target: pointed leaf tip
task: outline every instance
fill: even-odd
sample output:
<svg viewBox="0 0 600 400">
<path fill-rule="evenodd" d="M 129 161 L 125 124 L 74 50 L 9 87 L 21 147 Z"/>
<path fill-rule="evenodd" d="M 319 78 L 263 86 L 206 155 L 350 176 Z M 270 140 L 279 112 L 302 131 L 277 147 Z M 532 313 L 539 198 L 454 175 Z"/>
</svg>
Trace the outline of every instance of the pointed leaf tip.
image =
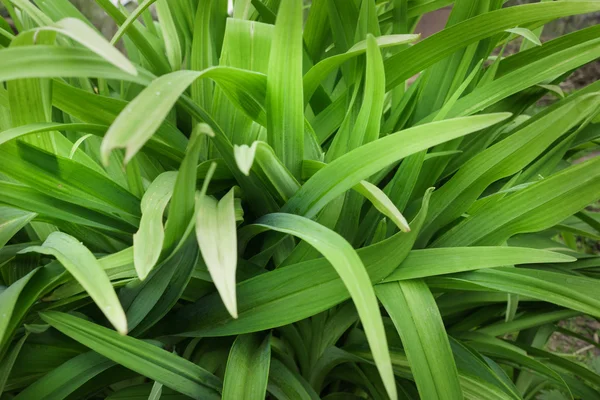
<svg viewBox="0 0 600 400">
<path fill-rule="evenodd" d="M 258 142 L 254 142 L 251 146 L 245 145 L 234 145 L 234 157 L 237 165 L 241 172 L 248 176 L 253 165 L 256 153 Z"/>
</svg>

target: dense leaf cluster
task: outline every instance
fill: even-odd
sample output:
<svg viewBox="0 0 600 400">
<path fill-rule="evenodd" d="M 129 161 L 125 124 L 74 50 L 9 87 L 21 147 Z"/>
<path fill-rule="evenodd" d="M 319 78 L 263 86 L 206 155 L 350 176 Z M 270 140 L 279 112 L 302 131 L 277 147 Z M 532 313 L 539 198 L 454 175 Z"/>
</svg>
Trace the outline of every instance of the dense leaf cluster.
<svg viewBox="0 0 600 400">
<path fill-rule="evenodd" d="M 2 0 L 16 30 L 0 17 L 0 395 L 2 399 L 409 399 L 533 399 L 546 389 L 556 397 L 599 399 L 600 377 L 593 369 L 544 349 L 557 321 L 579 315 L 600 318 L 600 258 L 580 251 L 576 237 L 600 239 L 600 217 L 585 209 L 600 198 L 599 122 L 600 81 L 565 95 L 559 85 L 572 71 L 600 57 L 600 25 L 541 43 L 540 38 L 545 23 L 559 18 L 600 11 L 600 1 L 554 1 L 503 8 L 504 0 L 312 0 L 235 0 L 231 11 L 226 0 L 145 0 L 131 13 L 107 0 L 95 1 L 120 28 L 108 41 L 68 0 Z M 414 31 L 422 15 L 454 3 L 446 29 L 423 40 Z M 547 108 L 536 107 L 540 97 L 551 94 L 557 98 Z M 521 51 L 507 56 L 507 44 L 522 39 Z"/>
</svg>

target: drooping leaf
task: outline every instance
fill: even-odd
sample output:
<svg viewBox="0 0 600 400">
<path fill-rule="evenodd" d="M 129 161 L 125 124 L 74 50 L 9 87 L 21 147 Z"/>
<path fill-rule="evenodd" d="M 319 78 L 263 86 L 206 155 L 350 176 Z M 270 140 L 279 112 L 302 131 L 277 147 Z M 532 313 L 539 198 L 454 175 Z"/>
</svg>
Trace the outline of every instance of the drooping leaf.
<svg viewBox="0 0 600 400">
<path fill-rule="evenodd" d="M 82 343 L 99 354 L 141 374 L 157 381 L 164 385 L 196 399 L 218 399 L 222 384 L 220 379 L 193 363 L 149 343 L 127 336 L 121 336 L 112 331 L 82 319 L 67 314 L 51 311 L 41 313 L 42 319 L 66 335 Z"/>
<path fill-rule="evenodd" d="M 120 334 L 125 335 L 128 330 L 126 316 L 110 281 L 94 256 L 90 251 L 72 236 L 59 232 L 53 232 L 41 246 L 31 246 L 20 253 L 35 252 L 54 256 L 85 289 L 107 318 Z"/>
</svg>

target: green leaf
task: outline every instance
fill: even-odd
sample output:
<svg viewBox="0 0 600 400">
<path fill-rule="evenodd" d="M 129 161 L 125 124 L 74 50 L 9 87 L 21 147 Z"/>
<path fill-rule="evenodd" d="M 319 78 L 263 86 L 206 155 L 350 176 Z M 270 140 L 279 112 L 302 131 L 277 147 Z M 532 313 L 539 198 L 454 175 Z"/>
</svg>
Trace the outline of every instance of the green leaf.
<svg viewBox="0 0 600 400">
<path fill-rule="evenodd" d="M 0 248 L 2 248 L 13 236 L 33 219 L 37 216 L 33 213 L 24 211 L 12 207 L 0 206 Z"/>
<path fill-rule="evenodd" d="M 131 159 L 144 144 L 158 129 L 177 100 L 191 83 L 200 78 L 213 78 L 224 85 L 228 89 L 227 93 L 239 99 L 240 103 L 248 107 L 249 113 L 257 115 L 261 112 L 260 103 L 252 97 L 253 91 L 244 90 L 247 85 L 241 85 L 241 80 L 246 80 L 247 84 L 254 84 L 264 88 L 264 75 L 227 67 L 215 67 L 201 72 L 189 71 L 182 71 L 174 72 L 156 79 L 133 100 L 123 110 L 111 126 L 105 136 L 101 148 L 103 161 L 106 165 L 110 151 L 116 148 L 126 148 L 125 162 Z M 155 110 L 149 116 L 147 111 L 149 109 Z M 215 134 L 220 135 L 220 130 L 215 130 Z"/>
<path fill-rule="evenodd" d="M 288 399 L 309 400 L 318 400 L 319 396 L 301 376 L 294 371 L 290 371 L 282 362 L 275 358 L 274 358 L 271 363 L 269 374 L 269 379 L 267 389 L 271 395 L 280 400 Z"/>
<path fill-rule="evenodd" d="M 177 172 L 165 172 L 157 177 L 148 188 L 141 201 L 142 215 L 139 229 L 133 237 L 134 263 L 136 271 L 140 280 L 144 280 L 159 260 L 163 246 L 164 240 L 163 215 L 169 201 L 173 193 L 177 176 Z"/>
<path fill-rule="evenodd" d="M 326 204 L 358 183 L 393 163 L 407 156 L 441 143 L 485 128 L 508 118 L 511 114 L 501 113 L 448 120 L 419 126 L 395 133 L 366 144 L 338 158 L 319 171 L 303 185 L 301 189 L 287 202 L 282 211 L 302 215 L 312 219 Z"/>
<path fill-rule="evenodd" d="M 101 355 L 179 392 L 187 395 L 195 399 L 220 399 L 221 380 L 198 366 L 178 356 L 151 344 L 128 336 L 121 336 L 110 330 L 76 317 L 67 314 L 51 311 L 39 314 L 43 320 L 66 335 L 83 344 Z"/>
<path fill-rule="evenodd" d="M 396 399 L 397 395 L 387 347 L 387 343 L 374 291 L 369 283 L 369 277 L 360 258 L 348 242 L 334 232 L 315 222 L 297 215 L 278 213 L 265 216 L 256 221 L 255 225 L 261 227 L 296 236 L 310 244 L 323 254 L 335 269 L 347 288 L 356 306 L 378 368 L 390 397 Z"/>
<path fill-rule="evenodd" d="M 385 278 L 384 282 L 403 280 L 435 276 L 478 269 L 493 268 L 510 265 L 521 264 L 556 263 L 571 262 L 576 260 L 575 258 L 565 255 L 544 250 L 514 247 L 498 247 L 482 246 L 480 247 L 448 248 L 435 248 L 411 251 L 400 267 Z"/>
<path fill-rule="evenodd" d="M 572 1 L 568 2 L 548 2 L 509 7 L 482 14 L 447 28 L 407 49 L 392 56 L 385 62 L 386 76 L 386 90 L 391 89 L 407 79 L 446 57 L 459 49 L 517 25 L 522 25 L 542 19 L 549 20 L 570 15 L 581 14 L 600 10 L 600 4 L 594 1 Z"/>
<path fill-rule="evenodd" d="M 19 141 L 15 143 L 8 143 L 0 147 L 0 154 L 6 162 L 3 173 L 22 183 L 26 184 L 53 197 L 93 209 L 109 215 L 116 215 L 133 226 L 137 225 L 139 216 L 139 200 L 132 194 L 110 179 L 104 174 L 85 166 L 74 160 L 52 154 L 42 150 L 38 147 Z"/>
<path fill-rule="evenodd" d="M 537 158 L 543 151 L 566 132 L 576 126 L 590 114 L 597 106 L 599 98 L 597 95 L 586 95 L 567 102 L 550 113 L 541 114 L 529 120 L 521 126 L 510 136 L 478 154 L 463 165 L 457 173 L 432 196 L 431 210 L 424 231 L 425 238 L 433 233 L 464 213 L 489 185 L 498 180 L 515 174 Z"/>
<path fill-rule="evenodd" d="M 22 253 L 35 252 L 48 255 L 53 255 L 85 289 L 107 318 L 122 336 L 127 333 L 127 320 L 122 307 L 109 279 L 93 254 L 76 239 L 69 235 L 59 232 L 53 232 L 41 246 L 32 246 L 20 252 Z"/>
<path fill-rule="evenodd" d="M 11 335 L 12 333 L 8 326 L 11 319 L 18 300 L 20 295 L 23 291 L 27 284 L 38 270 L 33 270 L 15 282 L 7 288 L 0 292 L 0 344 L 2 348 L 10 338 L 6 335 Z"/>
<path fill-rule="evenodd" d="M 525 297 L 530 297 L 596 316 L 598 312 L 600 303 L 594 294 L 595 279 L 567 275 L 560 273 L 546 271 L 507 267 L 481 270 L 462 273 L 454 275 L 450 278 L 428 278 L 428 285 L 434 286 L 446 279 L 459 279 L 463 282 L 476 284 L 481 287 L 504 292 L 518 294 Z"/>
<path fill-rule="evenodd" d="M 376 186 L 365 180 L 363 180 L 353 187 L 352 189 L 363 196 L 371 202 L 376 209 L 386 216 L 403 232 L 410 232 L 410 228 L 408 223 L 404 217 L 394 204 L 384 192 Z M 317 171 L 326 166 L 326 164 L 315 161 L 306 160 L 303 164 L 303 176 L 312 176 Z"/>
<path fill-rule="evenodd" d="M 305 102 L 312 97 L 322 80 L 324 80 L 329 73 L 347 61 L 364 53 L 367 51 L 367 40 L 365 39 L 352 46 L 347 52 L 326 58 L 312 67 L 304 76 L 303 80 L 304 94 Z M 375 38 L 377 46 L 381 49 L 416 42 L 420 37 L 420 35 L 388 35 Z"/>
<path fill-rule="evenodd" d="M 35 400 L 40 399 L 56 400 L 63 399 L 68 396 L 88 381 L 99 374 L 115 365 L 114 362 L 94 352 L 87 352 L 72 358 L 51 371 L 19 393 L 16 399 L 30 399 Z"/>
<path fill-rule="evenodd" d="M 298 182 L 285 167 L 275 154 L 273 149 L 266 143 L 261 141 L 256 141 L 250 146 L 244 145 L 238 146 L 234 145 L 234 155 L 237 165 L 242 173 L 248 176 L 255 161 L 260 167 L 262 172 L 266 177 L 269 183 L 274 186 L 276 193 L 282 200 L 287 201 L 301 187 Z"/>
<path fill-rule="evenodd" d="M 300 178 L 304 147 L 303 112 L 302 59 L 302 0 L 289 0 L 282 3 L 280 7 L 274 29 L 267 78 L 266 106 L 267 118 L 268 141 L 277 156 L 296 178 Z"/>
<path fill-rule="evenodd" d="M 121 290 L 120 297 L 127 314 L 131 334 L 137 336 L 152 327 L 172 309 L 182 295 L 191 278 L 198 259 L 197 245 L 193 239 L 188 237 L 185 243 L 175 250 L 174 254 L 154 269 L 142 283 L 135 281 Z M 190 233 L 186 232 L 186 238 Z"/>
<path fill-rule="evenodd" d="M 429 399 L 456 399 L 464 397 L 459 382 L 458 374 L 446 332 L 434 298 L 426 284 L 421 280 L 410 280 L 376 285 L 375 289 L 378 297 L 390 315 L 400 335 L 421 397 Z"/>
<path fill-rule="evenodd" d="M 239 335 L 231 349 L 228 357 L 223 386 L 223 399 L 227 400 L 248 399 L 255 399 L 264 398 L 266 394 L 269 372 L 271 361 L 271 335 L 257 334 Z"/>
<path fill-rule="evenodd" d="M 443 235 L 433 243 L 433 247 L 465 246 L 474 244 L 481 245 L 498 245 L 517 233 L 534 232 L 548 228 L 562 221 L 568 216 L 579 211 L 598 198 L 600 190 L 600 158 L 595 158 L 566 169 L 546 179 L 537 182 L 485 208 L 481 209 L 463 222 Z"/>
<path fill-rule="evenodd" d="M 0 393 L 3 393 L 10 374 L 15 362 L 16 361 L 23 346 L 28 337 L 28 334 L 26 334 L 11 348 L 8 354 L 4 355 L 0 362 Z"/>
<path fill-rule="evenodd" d="M 203 141 L 201 140 L 204 134 L 212 135 L 212 130 L 205 124 L 199 124 L 196 127 L 189 142 L 185 157 L 180 166 L 173 190 L 172 199 L 169 208 L 169 216 L 165 228 L 165 239 L 163 247 L 163 251 L 172 251 L 177 243 L 181 243 L 187 230 L 191 222 L 194 218 L 195 206 L 196 181 L 197 173 L 196 169 Z M 212 175 L 211 169 L 215 167 L 212 165 L 207 176 Z"/>
<path fill-rule="evenodd" d="M 237 287 L 238 309 L 238 319 L 233 319 L 224 307 L 217 293 L 196 304 L 185 307 L 177 314 L 178 326 L 170 331 L 186 336 L 220 336 L 254 332 L 289 324 L 322 312 L 350 298 L 347 289 L 337 273 L 323 257 L 280 268 L 238 283 Z M 412 231 L 408 233 L 398 233 L 384 241 L 357 251 L 368 272 L 371 283 L 380 282 L 396 268 L 408 254 L 412 247 L 427 213 L 427 206 L 430 195 L 429 190 L 424 196 L 421 210 L 411 222 Z M 305 302 L 308 297 L 312 302 Z"/>
<path fill-rule="evenodd" d="M 144 11 L 150 7 L 156 0 L 143 0 L 136 8 L 127 18 L 124 22 L 120 24 L 119 28 L 111 40 L 111 44 L 116 44 L 124 35 L 127 31 L 136 21 L 140 17 Z"/>
</svg>

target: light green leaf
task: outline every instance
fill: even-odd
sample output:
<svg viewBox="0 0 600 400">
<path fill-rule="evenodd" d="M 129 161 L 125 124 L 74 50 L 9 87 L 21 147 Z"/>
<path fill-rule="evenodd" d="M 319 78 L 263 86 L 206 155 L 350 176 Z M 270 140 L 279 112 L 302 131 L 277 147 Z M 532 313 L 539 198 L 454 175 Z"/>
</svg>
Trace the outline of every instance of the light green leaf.
<svg viewBox="0 0 600 400">
<path fill-rule="evenodd" d="M 365 180 L 363 180 L 353 187 L 352 189 L 363 196 L 372 203 L 375 208 L 390 219 L 402 232 L 410 232 L 410 228 L 408 223 L 404 217 L 394 204 L 384 192 L 376 186 Z M 309 177 L 327 165 L 327 164 L 309 160 L 305 160 L 303 164 L 303 177 Z"/>
<path fill-rule="evenodd" d="M 168 203 L 172 196 L 177 176 L 177 172 L 165 172 L 157 177 L 148 188 L 141 201 L 142 215 L 139 229 L 133 237 L 134 263 L 139 279 L 143 281 L 156 264 L 160 256 L 163 246 L 164 238 L 163 215 Z"/>
<path fill-rule="evenodd" d="M 120 40 L 130 27 L 131 25 L 135 23 L 142 13 L 152 5 L 157 0 L 145 0 L 139 4 L 136 8 L 127 18 L 124 22 L 120 24 L 119 28 L 111 40 L 111 44 L 116 44 Z"/>
<path fill-rule="evenodd" d="M 277 156 L 296 178 L 300 178 L 304 149 L 304 137 L 302 67 L 302 0 L 289 0 L 281 3 L 274 29 L 267 78 L 266 104 L 268 141 Z"/>
<path fill-rule="evenodd" d="M 137 69 L 133 65 L 119 50 L 114 47 L 95 30 L 87 24 L 80 20 L 75 18 L 65 18 L 54 24 L 47 26 L 41 27 L 35 30 L 45 30 L 58 32 L 78 42 L 123 71 L 132 75 L 138 75 Z"/>
<path fill-rule="evenodd" d="M 480 246 L 482 247 L 446 248 L 436 248 L 411 251 L 405 261 L 391 274 L 385 278 L 384 282 L 410 279 L 441 275 L 478 269 L 492 268 L 510 265 L 521 264 L 554 263 L 573 262 L 575 258 L 565 255 L 544 250 L 514 247 L 500 247 Z"/>
<path fill-rule="evenodd" d="M 152 389 L 148 398 L 148 400 L 160 400 L 162 393 L 162 389 L 163 385 L 162 384 L 158 382 L 154 382 Z"/>
<path fill-rule="evenodd" d="M 128 332 L 126 316 L 109 279 L 93 254 L 75 238 L 62 232 L 53 232 L 41 246 L 32 246 L 20 252 L 22 253 L 35 252 L 48 255 L 53 255 L 85 289 L 107 318 L 123 336 Z"/>
<path fill-rule="evenodd" d="M 534 45 L 541 46 L 542 44 L 538 36 L 537 36 L 530 30 L 526 28 L 516 27 L 514 28 L 506 29 L 506 32 L 512 33 L 520 36 L 534 44 Z"/>
<path fill-rule="evenodd" d="M 181 46 L 177 32 L 177 28 L 174 21 L 169 4 L 166 0 L 159 0 L 156 4 L 156 11 L 161 25 L 163 38 L 165 43 L 166 51 L 172 70 L 179 70 L 181 66 L 182 58 Z"/>
<path fill-rule="evenodd" d="M 198 207 L 196 215 L 196 234 L 201 253 L 213 281 L 225 305 L 233 317 L 237 318 L 236 282 L 237 250 L 236 221 L 234 203 L 234 189 L 231 189 L 219 202 L 211 196 L 206 195 L 206 188 L 210 179 L 206 179 L 204 187 L 198 203 Z"/>
<path fill-rule="evenodd" d="M 265 76 L 260 74 L 228 67 L 214 67 L 201 72 L 191 71 L 177 71 L 156 79 L 123 109 L 109 129 L 104 138 L 101 149 L 103 162 L 107 163 L 110 152 L 116 148 L 126 148 L 125 162 L 131 159 L 160 126 L 177 100 L 191 83 L 200 78 L 210 78 L 218 81 L 227 89 L 226 93 L 239 99 L 240 103 L 244 104 L 251 115 L 258 115 L 261 111 L 260 102 L 252 97 L 253 91 L 249 91 L 246 84 L 241 84 L 242 79 L 249 84 L 254 84 L 264 88 Z M 150 109 L 154 111 L 150 114 L 146 111 Z"/>
<path fill-rule="evenodd" d="M 202 123 L 196 126 L 192 134 L 185 157 L 180 166 L 173 191 L 172 199 L 169 208 L 169 215 L 165 228 L 165 237 L 163 250 L 169 252 L 173 250 L 177 244 L 182 242 L 194 217 L 196 190 L 197 169 L 196 168 L 203 143 L 202 138 L 204 134 L 212 135 L 212 131 L 207 125 Z M 212 163 L 207 176 L 211 176 L 214 171 L 215 165 Z"/>
</svg>

